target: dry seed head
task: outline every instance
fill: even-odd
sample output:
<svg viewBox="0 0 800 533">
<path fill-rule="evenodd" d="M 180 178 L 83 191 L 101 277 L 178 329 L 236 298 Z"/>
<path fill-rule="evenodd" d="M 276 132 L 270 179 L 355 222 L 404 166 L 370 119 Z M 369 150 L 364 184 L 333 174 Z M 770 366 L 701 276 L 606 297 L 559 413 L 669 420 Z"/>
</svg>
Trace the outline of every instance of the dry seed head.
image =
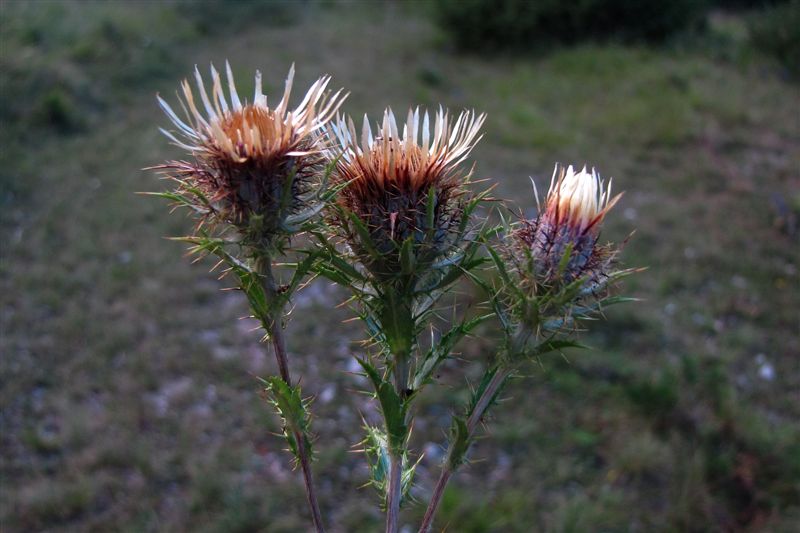
<svg viewBox="0 0 800 533">
<path fill-rule="evenodd" d="M 584 277 L 590 283 L 598 281 L 606 274 L 615 253 L 613 247 L 597 245 L 601 224 L 608 211 L 617 203 L 622 194 L 612 197 L 610 179 L 607 187 L 593 168 L 590 173 L 585 167 L 577 173 L 571 165 L 566 168 L 556 165 L 543 211 L 532 221 L 524 221 L 513 234 L 516 250 L 515 255 L 519 266 L 525 263 L 524 257 L 532 258 L 532 265 L 519 267 L 524 282 L 535 289 L 558 287 Z M 565 264 L 561 262 L 567 252 L 569 256 Z"/>
<path fill-rule="evenodd" d="M 338 157 L 334 179 L 345 185 L 338 198 L 339 204 L 357 216 L 369 230 L 373 243 L 382 254 L 389 254 L 379 266 L 364 253 L 359 253 L 363 245 L 345 220 L 333 220 L 343 231 L 351 246 L 368 268 L 390 274 L 396 266 L 391 253 L 409 237 L 413 237 L 417 259 L 432 261 L 454 244 L 450 240 L 452 230 L 461 220 L 461 204 L 469 174 L 458 169 L 480 138 L 478 134 L 486 116 L 464 111 L 454 120 L 441 107 L 432 120 L 427 112 L 421 115 L 419 109 L 410 109 L 401 134 L 392 110 L 387 108 L 374 135 L 366 115 L 359 135 L 352 119 L 339 118 L 328 127 L 328 135 L 339 150 L 331 150 L 331 157 Z M 429 199 L 432 195 L 433 217 L 428 217 Z"/>
<path fill-rule="evenodd" d="M 230 65 L 226 62 L 228 94 L 226 98 L 220 74 L 211 65 L 212 85 L 210 95 L 199 72 L 195 67 L 195 78 L 201 110 L 189 81 L 184 79 L 181 88 L 183 99 L 179 99 L 185 118 L 180 118 L 166 101 L 159 96 L 159 104 L 178 130 L 174 132 L 160 130 L 178 146 L 186 150 L 194 157 L 194 161 L 173 161 L 159 167 L 180 184 L 179 189 L 197 188 L 211 202 L 210 206 L 197 206 L 214 222 L 227 222 L 244 229 L 249 225 L 253 216 L 260 218 L 262 231 L 276 231 L 283 217 L 306 207 L 304 197 L 310 190 L 324 165 L 323 147 L 320 142 L 320 134 L 325 125 L 336 113 L 344 98 L 340 91 L 329 98 L 325 91 L 331 77 L 321 77 L 311 87 L 300 104 L 295 109 L 288 109 L 294 74 L 294 66 L 290 69 L 282 98 L 274 108 L 270 108 L 262 91 L 261 72 L 256 72 L 253 102 L 242 101 L 236 89 Z M 291 187 L 288 205 L 282 205 L 286 186 Z"/>
</svg>

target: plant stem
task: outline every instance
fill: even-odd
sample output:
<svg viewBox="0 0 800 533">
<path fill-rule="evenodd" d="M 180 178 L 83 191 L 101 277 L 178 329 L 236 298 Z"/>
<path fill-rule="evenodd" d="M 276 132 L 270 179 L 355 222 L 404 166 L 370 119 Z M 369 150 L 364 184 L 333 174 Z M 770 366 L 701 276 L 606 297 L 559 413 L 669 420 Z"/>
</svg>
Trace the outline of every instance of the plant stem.
<svg viewBox="0 0 800 533">
<path fill-rule="evenodd" d="M 467 429 L 470 438 L 474 431 L 499 389 L 511 372 L 511 368 L 505 367 L 497 370 L 475 405 L 467 421 Z M 434 488 L 432 496 L 422 522 L 419 533 L 429 533 L 434 518 L 448 482 L 455 470 L 449 461 L 452 448 L 444 462 L 440 476 Z"/>
<path fill-rule="evenodd" d="M 402 495 L 402 466 L 403 450 L 398 453 L 390 452 L 390 468 L 387 498 L 386 533 L 397 533 L 399 526 L 399 514 L 400 502 Z M 394 367 L 393 372 L 395 390 L 400 398 L 405 398 L 406 391 L 408 380 L 408 360 L 409 354 L 405 353 L 394 353 Z"/>
<path fill-rule="evenodd" d="M 312 521 L 317 533 L 325 533 L 315 489 L 310 462 L 310 458 L 305 446 L 305 437 L 299 432 L 294 430 L 293 435 L 296 443 L 299 461 L 303 475 L 308 503 L 311 514 Z M 278 363 L 282 379 L 291 386 L 291 380 L 288 368 L 288 363 L 286 353 L 284 336 L 280 323 L 275 320 L 270 334 Z"/>
<path fill-rule="evenodd" d="M 325 533 L 315 489 L 308 451 L 305 446 L 305 436 L 298 431 L 293 431 L 293 436 L 296 443 L 298 459 L 303 475 L 307 498 L 313 524 L 317 533 Z M 285 339 L 281 323 L 283 316 L 283 306 L 267 320 L 268 330 L 273 347 L 281 378 L 291 387 L 292 383 L 288 363 Z M 274 277 L 270 257 L 260 259 L 258 263 L 258 269 L 262 277 L 263 287 L 267 297 L 271 299 L 277 296 L 277 289 Z"/>
<path fill-rule="evenodd" d="M 402 456 L 396 456 L 390 453 L 390 467 L 389 484 L 387 498 L 386 533 L 397 533 L 399 526 L 399 506 L 401 493 L 402 461 Z"/>
<path fill-rule="evenodd" d="M 434 518 L 448 482 L 453 473 L 453 470 L 447 467 L 443 467 L 433 491 L 429 505 L 424 516 L 423 520 L 418 533 L 429 533 Z"/>
<path fill-rule="evenodd" d="M 395 359 L 394 378 L 394 385 L 396 391 L 401 398 L 405 398 L 408 379 L 408 356 L 405 354 L 396 354 L 394 358 Z"/>
<path fill-rule="evenodd" d="M 270 337 L 274 350 L 281 378 L 290 386 L 292 385 L 288 363 L 288 359 L 285 344 L 285 339 L 281 325 L 280 320 L 276 318 L 271 320 L 269 332 Z"/>
<path fill-rule="evenodd" d="M 478 424 L 484 415 L 491 402 L 496 395 L 500 387 L 513 370 L 509 367 L 501 368 L 496 371 L 483 393 L 476 403 L 475 407 L 467 420 L 467 424 L 468 434 L 471 436 Z"/>
</svg>

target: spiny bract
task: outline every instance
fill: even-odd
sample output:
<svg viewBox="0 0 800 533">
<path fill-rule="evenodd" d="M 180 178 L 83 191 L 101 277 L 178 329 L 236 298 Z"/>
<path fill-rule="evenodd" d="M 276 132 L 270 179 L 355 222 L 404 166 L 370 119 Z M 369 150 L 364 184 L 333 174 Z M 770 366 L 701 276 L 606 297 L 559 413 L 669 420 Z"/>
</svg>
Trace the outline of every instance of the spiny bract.
<svg viewBox="0 0 800 533">
<path fill-rule="evenodd" d="M 453 242 L 459 233 L 455 230 L 461 222 L 462 208 L 470 173 L 460 171 L 459 166 L 466 158 L 479 139 L 478 133 L 486 116 L 464 111 L 453 122 L 448 113 L 441 109 L 434 115 L 433 126 L 427 111 L 421 116 L 418 108 L 410 110 L 401 136 L 392 109 L 386 110 L 375 136 L 365 115 L 360 138 L 351 119 L 340 118 L 328 127 L 328 133 L 341 150 L 336 163 L 335 180 L 344 186 L 338 196 L 338 205 L 355 217 L 368 233 L 370 242 L 366 242 L 347 217 L 334 217 L 333 224 L 341 230 L 351 248 L 368 270 L 378 277 L 392 277 L 401 270 L 400 249 L 404 242 L 410 240 L 417 266 L 423 269 L 453 249 L 459 243 Z"/>
</svg>

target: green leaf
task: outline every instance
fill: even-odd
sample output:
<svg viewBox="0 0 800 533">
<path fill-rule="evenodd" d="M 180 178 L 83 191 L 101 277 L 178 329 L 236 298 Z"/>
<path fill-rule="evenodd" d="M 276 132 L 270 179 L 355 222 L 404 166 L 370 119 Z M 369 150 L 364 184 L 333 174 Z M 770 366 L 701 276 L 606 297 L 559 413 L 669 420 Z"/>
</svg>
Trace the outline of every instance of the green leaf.
<svg viewBox="0 0 800 533">
<path fill-rule="evenodd" d="M 337 272 L 342 285 L 346 287 L 351 286 L 353 282 L 364 283 L 366 279 L 351 263 L 345 260 L 333 244 L 331 244 L 329 235 L 313 230 L 310 233 L 316 238 L 316 242 L 320 249 L 319 259 L 313 267 L 314 271 L 323 270 Z"/>
<path fill-rule="evenodd" d="M 173 201 L 178 207 L 185 207 L 201 214 L 206 214 L 210 212 L 211 208 L 204 208 L 199 206 L 188 197 L 176 192 L 142 192 L 141 195 L 152 196 L 158 197 Z"/>
<path fill-rule="evenodd" d="M 450 438 L 449 447 L 446 460 L 449 471 L 455 471 L 459 466 L 465 462 L 467 453 L 472 440 L 469 434 L 467 424 L 465 419 L 461 417 L 453 417 L 450 432 Z"/>
<path fill-rule="evenodd" d="M 460 265 L 457 264 L 452 266 L 434 283 L 424 288 L 426 289 L 417 291 L 417 293 L 423 293 L 441 290 L 456 282 L 464 273 L 464 271 Z"/>
<path fill-rule="evenodd" d="M 559 351 L 566 348 L 572 348 L 589 349 L 589 347 L 576 341 L 568 339 L 550 339 L 538 344 L 531 354 L 532 355 L 542 355 L 554 351 Z"/>
<path fill-rule="evenodd" d="M 389 382 L 387 382 L 369 362 L 360 358 L 356 358 L 368 377 L 372 382 L 381 407 L 386 426 L 390 453 L 396 456 L 400 456 L 404 453 L 406 441 L 408 436 L 408 427 L 406 422 L 407 406 Z"/>
<path fill-rule="evenodd" d="M 349 221 L 351 226 L 356 232 L 359 238 L 360 244 L 370 256 L 374 260 L 379 261 L 383 258 L 373 243 L 369 230 L 361 219 L 354 213 L 350 211 L 344 211 Z"/>
<path fill-rule="evenodd" d="M 553 319 L 544 321 L 541 326 L 542 330 L 546 332 L 556 332 L 558 331 L 574 325 L 574 320 L 571 316 L 567 316 L 569 317 Z"/>
<path fill-rule="evenodd" d="M 385 343 L 382 330 L 379 325 L 370 312 L 359 312 L 358 315 L 363 322 L 370 338 L 380 343 Z"/>
<path fill-rule="evenodd" d="M 467 417 L 471 416 L 477 406 L 479 400 L 483 395 L 494 377 L 500 370 L 498 366 L 494 365 L 486 370 L 483 375 L 481 381 L 478 386 L 474 391 L 467 410 Z M 505 382 L 505 380 L 497 389 L 494 393 L 487 406 L 481 416 L 487 412 L 496 399 L 503 387 Z"/>
<path fill-rule="evenodd" d="M 463 260 L 465 256 L 465 251 L 460 251 L 442 259 L 431 265 L 430 269 L 435 270 L 459 264 Z"/>
<path fill-rule="evenodd" d="M 203 192 L 198 187 L 192 186 L 185 182 L 182 182 L 183 188 L 188 192 L 195 196 L 199 201 L 210 208 L 211 207 L 211 203 Z"/>
<path fill-rule="evenodd" d="M 642 299 L 632 297 L 616 296 L 611 296 L 601 299 L 598 303 L 602 306 L 600 307 L 605 307 L 622 303 L 638 302 Z"/>
<path fill-rule="evenodd" d="M 435 187 L 430 187 L 428 191 L 426 206 L 426 215 L 427 227 L 429 232 L 433 230 L 435 223 L 435 216 L 436 206 L 437 200 Z"/>
<path fill-rule="evenodd" d="M 340 192 L 351 184 L 356 178 L 331 185 L 329 185 L 330 177 L 335 170 L 336 164 L 341 156 L 338 156 L 329 163 L 323 175 L 322 186 L 320 189 L 320 200 L 326 203 L 331 203 L 338 196 Z M 337 206 L 331 205 L 332 208 L 337 209 Z"/>
<path fill-rule="evenodd" d="M 365 438 L 362 442 L 369 466 L 370 474 L 370 482 L 381 494 L 381 496 L 385 498 L 388 491 L 388 480 L 390 473 L 390 467 L 391 461 L 388 449 L 388 439 L 385 433 L 378 428 L 367 425 L 365 426 L 366 434 Z"/>
<path fill-rule="evenodd" d="M 390 351 L 394 354 L 406 354 L 410 352 L 414 343 L 416 322 L 411 309 L 410 304 L 404 296 L 393 290 L 389 290 L 376 299 L 380 303 L 379 320 L 382 332 L 389 344 Z"/>
<path fill-rule="evenodd" d="M 416 468 L 423 458 L 421 455 L 415 464 L 411 464 L 410 462 L 408 453 L 406 452 L 403 457 L 401 463 L 401 468 L 402 472 L 401 477 L 401 505 L 407 500 L 411 500 L 410 491 L 413 485 L 413 480 Z"/>
<path fill-rule="evenodd" d="M 296 233 L 302 229 L 302 225 L 320 213 L 326 205 L 321 202 L 319 202 L 314 205 L 304 210 L 286 217 L 282 224 L 282 229 L 287 232 L 292 233 Z"/>
<path fill-rule="evenodd" d="M 558 278 L 562 278 L 572 256 L 572 252 L 574 247 L 574 243 L 569 242 L 566 247 L 559 262 L 558 268 L 557 270 L 558 274 Z"/>
<path fill-rule="evenodd" d="M 260 276 L 253 272 L 247 272 L 236 269 L 233 269 L 239 281 L 240 288 L 245 294 L 255 317 L 259 319 L 266 330 L 270 331 L 272 325 L 274 310 L 278 307 L 278 303 L 274 299 L 270 302 L 262 285 Z"/>
<path fill-rule="evenodd" d="M 514 287 L 515 285 L 512 281 L 507 270 L 505 262 L 496 251 L 493 247 L 487 244 L 485 247 L 491 258 L 495 266 L 500 277 L 504 284 L 510 287 Z"/>
<path fill-rule="evenodd" d="M 589 280 L 589 276 L 584 276 L 572 281 L 564 287 L 556 294 L 551 297 L 554 304 L 558 307 L 571 304 L 573 302 L 578 298 L 580 292 Z"/>
<path fill-rule="evenodd" d="M 473 196 L 471 200 L 466 204 L 465 209 L 465 213 L 470 216 L 474 210 L 483 202 L 489 197 L 494 186 L 493 186 Z"/>
<path fill-rule="evenodd" d="M 422 358 L 417 366 L 412 383 L 412 389 L 417 390 L 430 381 L 431 377 L 441 363 L 448 359 L 455 345 L 465 336 L 469 334 L 478 325 L 489 319 L 493 315 L 489 314 L 475 317 L 470 320 L 466 320 L 454 326 L 435 343 Z"/>
<path fill-rule="evenodd" d="M 401 271 L 403 275 L 411 275 L 414 271 L 416 259 L 414 252 L 414 237 L 409 237 L 403 241 L 400 252 Z"/>
<path fill-rule="evenodd" d="M 449 259 L 445 259 L 439 262 L 430 269 L 433 270 L 445 270 L 438 278 L 434 275 L 432 281 L 415 290 L 415 294 L 422 294 L 440 290 L 444 290 L 463 276 L 468 275 L 478 267 L 484 264 L 488 260 L 480 257 L 474 257 L 475 248 L 470 247 L 466 250 L 456 254 Z"/>
<path fill-rule="evenodd" d="M 585 321 L 594 319 L 606 307 L 622 303 L 635 302 L 640 299 L 621 296 L 608 296 L 610 297 L 601 298 L 596 301 L 583 305 L 575 305 L 570 310 L 570 314 L 567 320 L 561 319 L 566 325 L 576 320 L 580 320 Z"/>
<path fill-rule="evenodd" d="M 257 273 L 245 263 L 232 256 L 225 248 L 226 242 L 221 239 L 208 237 L 207 235 L 202 234 L 188 237 L 181 237 L 173 239 L 192 244 L 191 253 L 204 253 L 216 255 L 237 278 L 239 287 L 245 294 L 255 317 L 259 319 L 266 330 L 270 329 L 275 311 L 285 303 L 287 298 L 286 294 L 268 296 L 263 288 L 261 275 Z"/>
<path fill-rule="evenodd" d="M 261 380 L 265 385 L 265 390 L 270 403 L 275 407 L 276 411 L 283 421 L 283 433 L 289 445 L 290 450 L 299 461 L 300 457 L 297 438 L 302 438 L 305 449 L 310 456 L 312 452 L 311 442 L 308 434 L 310 426 L 310 417 L 305 403 L 302 399 L 299 385 L 293 387 L 289 385 L 279 376 L 270 376 Z"/>
<path fill-rule="evenodd" d="M 384 507 L 388 494 L 389 479 L 391 467 L 391 458 L 389 452 L 387 436 L 381 429 L 365 425 L 366 435 L 362 442 L 370 471 L 370 484 L 374 486 L 383 499 Z M 401 458 L 401 491 L 402 501 L 408 499 L 409 493 L 412 486 L 414 473 L 419 461 L 411 465 L 406 451 Z"/>
<path fill-rule="evenodd" d="M 362 283 L 366 281 L 366 278 L 353 266 L 345 260 L 338 254 L 330 256 L 325 256 L 325 258 L 328 262 L 329 265 L 339 271 L 342 275 L 350 280 Z"/>
<path fill-rule="evenodd" d="M 475 284 L 485 292 L 489 299 L 489 303 L 494 311 L 494 315 L 497 317 L 501 324 L 503 331 L 510 332 L 513 327 L 508 310 L 502 299 L 501 291 L 476 275 L 471 275 L 470 278 Z"/>
<path fill-rule="evenodd" d="M 333 268 L 329 265 L 323 264 L 319 264 L 314 266 L 315 273 L 335 283 L 346 287 L 349 286 L 350 280 L 343 275 L 341 271 Z"/>
<path fill-rule="evenodd" d="M 291 279 L 284 292 L 286 300 L 287 299 L 291 298 L 306 276 L 312 269 L 322 251 L 308 252 L 306 257 L 300 262 L 296 264 Z"/>
</svg>

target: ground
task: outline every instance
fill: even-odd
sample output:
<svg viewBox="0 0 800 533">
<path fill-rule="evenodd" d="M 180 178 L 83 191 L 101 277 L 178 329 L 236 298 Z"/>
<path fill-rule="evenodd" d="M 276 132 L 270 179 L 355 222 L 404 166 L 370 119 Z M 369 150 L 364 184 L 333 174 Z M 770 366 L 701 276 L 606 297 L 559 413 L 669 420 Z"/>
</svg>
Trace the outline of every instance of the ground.
<svg viewBox="0 0 800 533">
<path fill-rule="evenodd" d="M 582 337 L 592 351 L 568 351 L 522 369 L 446 496 L 436 526 L 453 532 L 602 531 L 790 531 L 800 518 L 800 356 L 798 268 L 800 195 L 800 90 L 748 47 L 741 17 L 716 15 L 705 38 L 688 38 L 661 48 L 590 45 L 511 56 L 456 55 L 417 3 L 202 4 L 202 9 L 181 3 L 4 2 L 0 13 L 2 84 L 0 176 L 1 307 L 0 523 L 5 531 L 303 531 L 308 525 L 301 481 L 276 435 L 278 422 L 261 397 L 256 377 L 276 371 L 240 295 L 205 262 L 191 264 L 181 244 L 163 239 L 191 231 L 192 221 L 155 199 L 134 194 L 168 186 L 144 168 L 181 155 L 156 129 L 169 124 L 155 103 L 156 92 L 175 103 L 174 91 L 194 67 L 231 61 L 242 94 L 251 91 L 254 69 L 264 72 L 266 94 L 278 93 L 291 63 L 297 64 L 297 88 L 326 72 L 351 93 L 343 111 L 377 117 L 387 104 L 402 112 L 411 104 L 488 112 L 484 137 L 474 155 L 476 177 L 497 184 L 496 194 L 529 215 L 534 205 L 529 176 L 545 189 L 555 161 L 592 165 L 627 193 L 608 219 L 603 238 L 621 242 L 635 229 L 622 255 L 625 264 L 649 268 L 625 283 L 624 291 L 643 300 L 611 310 Z M 346 307 L 332 309 L 346 295 L 319 280 L 297 298 L 288 331 L 292 368 L 314 400 L 315 470 L 328 526 L 334 532 L 379 531 L 381 518 L 361 454 L 349 453 L 359 441 L 361 418 L 377 414 L 352 363 L 364 334 Z M 450 412 L 460 404 L 495 347 L 489 326 L 479 338 L 469 339 L 419 404 L 412 444 L 423 456 L 415 495 L 423 501 L 435 478 Z M 410 529 L 420 522 L 425 505 L 410 505 L 401 519 Z M 470 306 L 478 300 L 465 286 L 461 302 Z"/>
</svg>

